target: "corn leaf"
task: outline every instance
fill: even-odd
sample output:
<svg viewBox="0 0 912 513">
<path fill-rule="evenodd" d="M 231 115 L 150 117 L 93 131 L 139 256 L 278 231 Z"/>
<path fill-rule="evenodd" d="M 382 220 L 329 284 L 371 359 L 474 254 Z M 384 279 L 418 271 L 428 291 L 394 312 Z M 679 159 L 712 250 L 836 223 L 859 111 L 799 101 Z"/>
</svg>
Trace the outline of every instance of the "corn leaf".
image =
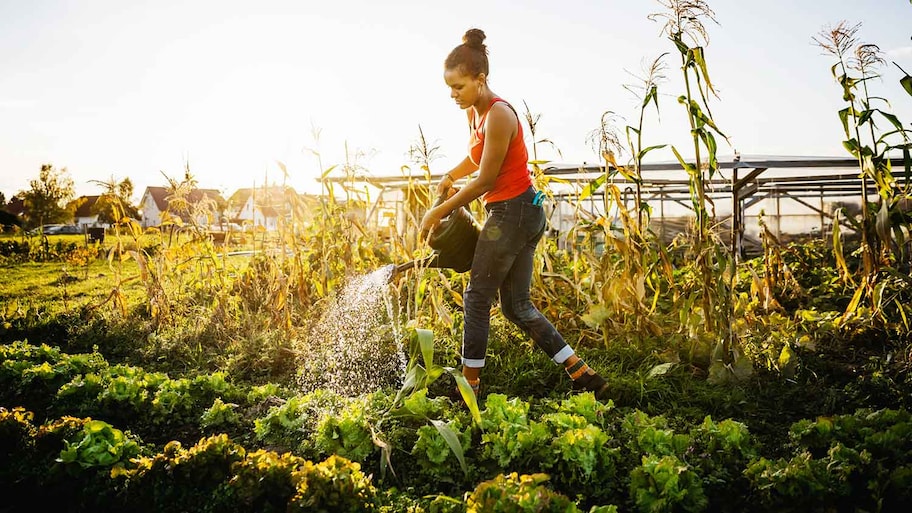
<svg viewBox="0 0 912 513">
<path fill-rule="evenodd" d="M 903 128 L 902 124 L 898 117 L 891 113 L 883 111 L 879 109 L 871 109 L 881 114 L 881 116 L 888 120 L 897 130 L 902 130 Z"/>
<path fill-rule="evenodd" d="M 453 430 L 444 422 L 433 418 L 430 423 L 435 427 L 457 459 L 458 460 L 463 471 L 467 476 L 468 470 L 465 460 L 462 447 L 459 438 Z"/>
<path fill-rule="evenodd" d="M 432 330 L 424 329 L 416 329 L 415 333 L 423 358 L 425 369 L 429 369 L 434 365 L 433 361 L 434 353 L 434 336 Z"/>
<path fill-rule="evenodd" d="M 857 288 L 854 294 L 841 319 L 841 322 L 845 322 L 857 309 L 859 305 L 866 287 L 866 285 L 863 281 Z"/>
<path fill-rule="evenodd" d="M 912 95 L 912 76 L 907 75 L 900 79 L 900 84 L 906 92 L 910 95 Z"/>
<path fill-rule="evenodd" d="M 320 177 L 324 179 L 327 178 L 332 171 L 334 171 L 337 166 L 333 165 L 334 166 L 331 166 L 322 173 Z"/>
<path fill-rule="evenodd" d="M 902 319 L 905 329 L 908 330 L 910 329 L 909 323 L 903 305 L 901 305 L 898 299 L 894 299 L 894 303 Z"/>
<path fill-rule="evenodd" d="M 711 83 L 702 47 L 696 47 L 690 49 L 689 53 L 691 54 L 694 61 L 697 65 L 706 84 L 707 90 L 715 93 L 714 89 Z"/>
<path fill-rule="evenodd" d="M 458 371 L 452 368 L 445 368 L 455 379 L 460 393 L 469 410 L 474 422 L 479 426 L 481 425 L 481 418 L 476 396 L 471 386 L 461 372 Z"/>
<path fill-rule="evenodd" d="M 838 209 L 835 213 L 833 225 L 832 241 L 833 243 L 833 252 L 836 259 L 837 266 L 845 282 L 852 283 L 851 276 L 845 259 L 842 245 L 840 220 L 842 210 Z"/>
<path fill-rule="evenodd" d="M 588 198 L 602 187 L 607 180 L 607 174 L 602 174 L 587 184 L 580 193 L 578 199 L 578 203 Z"/>
<path fill-rule="evenodd" d="M 876 215 L 876 220 L 875 225 L 876 231 L 881 240 L 885 245 L 889 246 L 892 241 L 890 226 L 889 209 L 889 205 L 887 201 L 882 201 L 879 209 Z"/>
<path fill-rule="evenodd" d="M 674 146 L 672 146 L 672 150 L 675 156 L 682 167 L 691 176 L 697 175 L 697 170 L 695 165 L 686 162 Z"/>
<path fill-rule="evenodd" d="M 653 150 L 663 148 L 667 146 L 667 144 L 660 144 L 662 145 L 657 145 L 651 146 L 641 150 L 641 151 L 637 153 L 637 160 L 642 160 L 645 156 L 648 153 Z"/>
</svg>

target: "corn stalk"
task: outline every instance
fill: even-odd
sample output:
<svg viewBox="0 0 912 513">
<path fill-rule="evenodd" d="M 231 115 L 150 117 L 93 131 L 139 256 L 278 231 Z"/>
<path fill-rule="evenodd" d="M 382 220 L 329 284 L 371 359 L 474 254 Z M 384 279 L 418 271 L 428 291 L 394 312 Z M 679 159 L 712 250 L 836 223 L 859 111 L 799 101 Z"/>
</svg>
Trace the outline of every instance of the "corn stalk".
<svg viewBox="0 0 912 513">
<path fill-rule="evenodd" d="M 860 283 L 843 317 L 848 318 L 861 304 L 879 305 L 877 287 L 880 271 L 906 260 L 905 247 L 909 237 L 910 219 L 906 211 L 911 191 L 908 181 L 910 162 L 910 133 L 896 116 L 875 104 L 879 102 L 889 106 L 885 99 L 873 96 L 869 92 L 868 83 L 879 77 L 878 68 L 885 63 L 878 47 L 872 44 L 859 43 L 857 36 L 860 24 L 850 25 L 844 20 L 833 26 L 826 27 L 812 40 L 836 61 L 831 68 L 831 73 L 840 86 L 846 107 L 839 111 L 839 116 L 846 138 L 843 143 L 844 148 L 857 160 L 861 185 L 862 208 L 860 222 L 862 263 Z M 906 177 L 905 185 L 898 184 L 893 176 L 889 151 L 902 150 Z M 876 203 L 869 198 L 868 188 L 872 182 L 877 192 Z M 876 125 L 876 120 L 885 121 L 890 128 L 882 132 Z"/>
</svg>

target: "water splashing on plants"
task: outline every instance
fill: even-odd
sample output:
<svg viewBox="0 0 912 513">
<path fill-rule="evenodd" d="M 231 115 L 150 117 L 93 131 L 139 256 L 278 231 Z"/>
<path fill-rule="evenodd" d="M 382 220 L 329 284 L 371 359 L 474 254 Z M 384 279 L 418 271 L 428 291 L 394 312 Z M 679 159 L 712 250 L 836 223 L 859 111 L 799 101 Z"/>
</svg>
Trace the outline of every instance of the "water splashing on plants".
<svg viewBox="0 0 912 513">
<path fill-rule="evenodd" d="M 310 391 L 319 388 L 328 389 L 347 396 L 354 396 L 375 391 L 384 386 L 397 386 L 404 374 L 407 362 L 397 324 L 398 306 L 395 292 L 389 284 L 395 266 L 390 265 L 367 274 L 353 277 L 330 301 L 307 339 L 299 343 L 299 382 L 303 390 Z"/>
</svg>

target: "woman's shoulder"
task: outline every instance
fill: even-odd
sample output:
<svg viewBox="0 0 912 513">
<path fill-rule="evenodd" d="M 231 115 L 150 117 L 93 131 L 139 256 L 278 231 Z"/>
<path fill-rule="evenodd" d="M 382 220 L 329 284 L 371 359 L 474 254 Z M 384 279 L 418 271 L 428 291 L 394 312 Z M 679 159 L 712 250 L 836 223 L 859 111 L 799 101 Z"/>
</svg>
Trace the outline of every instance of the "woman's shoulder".
<svg viewBox="0 0 912 513">
<path fill-rule="evenodd" d="M 492 105 L 487 115 L 488 121 L 493 119 L 499 121 L 512 122 L 518 119 L 518 115 L 515 110 L 514 107 L 505 100 L 498 98 Z"/>
</svg>

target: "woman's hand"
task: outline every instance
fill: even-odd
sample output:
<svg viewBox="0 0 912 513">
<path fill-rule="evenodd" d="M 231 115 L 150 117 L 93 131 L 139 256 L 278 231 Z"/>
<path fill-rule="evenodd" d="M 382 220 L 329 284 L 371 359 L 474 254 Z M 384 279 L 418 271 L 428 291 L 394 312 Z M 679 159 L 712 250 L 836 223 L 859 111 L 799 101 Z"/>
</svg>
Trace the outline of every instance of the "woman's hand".
<svg viewBox="0 0 912 513">
<path fill-rule="evenodd" d="M 459 190 L 451 185 L 447 187 L 441 187 L 442 182 L 449 181 L 445 178 L 438 186 L 438 191 L 442 190 L 439 194 L 439 198 L 433 207 L 427 211 L 420 224 L 420 235 L 422 240 L 426 238 L 428 234 L 432 232 L 436 229 L 442 218 L 451 213 L 443 209 L 442 203 L 456 194 Z"/>
<path fill-rule="evenodd" d="M 437 184 L 436 193 L 438 197 L 442 197 L 450 191 L 454 185 L 454 181 L 450 174 L 446 174 Z"/>
<path fill-rule="evenodd" d="M 427 238 L 429 234 L 435 230 L 439 224 L 444 214 L 439 206 L 436 206 L 428 210 L 422 219 L 420 225 L 420 237 L 422 241 Z"/>
</svg>

